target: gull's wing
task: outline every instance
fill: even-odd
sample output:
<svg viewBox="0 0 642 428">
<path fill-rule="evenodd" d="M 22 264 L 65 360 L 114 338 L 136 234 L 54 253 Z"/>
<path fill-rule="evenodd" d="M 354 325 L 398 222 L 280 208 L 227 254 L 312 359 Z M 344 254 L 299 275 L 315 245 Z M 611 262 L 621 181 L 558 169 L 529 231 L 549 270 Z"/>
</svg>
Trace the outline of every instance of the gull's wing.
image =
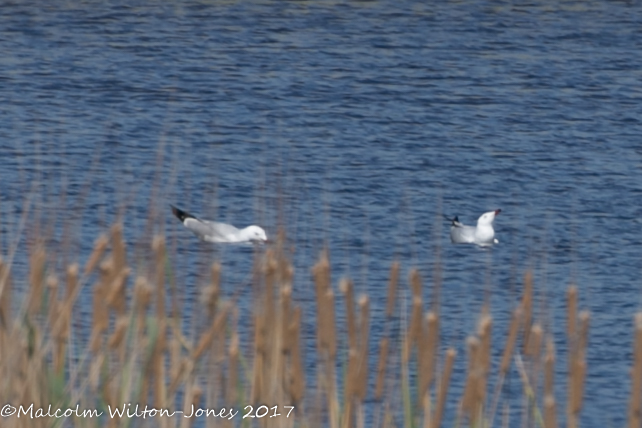
<svg viewBox="0 0 642 428">
<path fill-rule="evenodd" d="M 231 225 L 223 223 L 208 221 L 202 221 L 198 219 L 190 217 L 185 219 L 183 222 L 184 225 L 201 239 L 210 242 L 231 242 L 235 240 L 235 236 L 238 234 L 239 230 L 235 227 Z"/>
<path fill-rule="evenodd" d="M 471 226 L 466 226 L 458 222 L 453 221 L 450 232 L 451 238 L 451 243 L 475 243 L 475 234 L 476 228 Z"/>
<path fill-rule="evenodd" d="M 210 221 L 204 221 L 199 219 L 185 211 L 181 210 L 170 204 L 173 213 L 182 223 L 187 228 L 202 240 L 210 242 L 237 242 L 239 230 L 235 227 L 228 224 Z"/>
</svg>

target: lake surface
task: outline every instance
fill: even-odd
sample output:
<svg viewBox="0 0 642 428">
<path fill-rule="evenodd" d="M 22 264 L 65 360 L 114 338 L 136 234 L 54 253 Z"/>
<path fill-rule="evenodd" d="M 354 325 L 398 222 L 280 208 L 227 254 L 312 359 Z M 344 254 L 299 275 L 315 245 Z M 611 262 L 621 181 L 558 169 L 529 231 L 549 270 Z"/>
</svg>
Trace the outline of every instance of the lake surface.
<svg viewBox="0 0 642 428">
<path fill-rule="evenodd" d="M 306 361 L 314 360 L 313 289 L 309 271 L 324 244 L 330 248 L 335 283 L 342 276 L 353 277 L 357 291 L 370 294 L 374 338 L 381 336 L 390 262 L 400 260 L 404 282 L 411 267 L 419 267 L 425 280 L 425 302 L 430 303 L 435 254 L 442 260 L 442 344 L 459 350 L 452 396 L 460 394 L 465 370 L 464 338 L 473 332 L 486 290 L 490 290 L 495 352 L 500 353 L 510 311 L 521 295 L 524 270 L 534 268 L 537 303 L 535 316 L 556 339 L 558 384 L 565 382 L 565 292 L 571 282 L 580 288 L 580 307 L 591 311 L 587 382 L 581 422 L 584 427 L 624 426 L 629 395 L 633 313 L 642 309 L 641 266 L 642 128 L 642 15 L 628 2 L 460 2 L 247 2 L 139 2 L 135 7 L 119 2 L 6 2 L 0 10 L 0 194 L 4 253 L 9 247 L 26 197 L 31 197 L 37 213 L 61 227 L 70 215 L 74 219 L 68 259 L 85 261 L 95 238 L 126 208 L 125 227 L 129 242 L 143 241 L 150 205 L 159 211 L 171 250 L 177 253 L 179 282 L 187 308 L 196 300 L 208 265 L 216 258 L 222 261 L 224 288 L 228 294 L 247 281 L 253 251 L 237 247 L 220 248 L 198 242 L 169 212 L 170 202 L 197 215 L 239 225 L 262 224 L 271 236 L 284 223 L 295 251 L 295 297 L 306 313 Z M 473 225 L 480 213 L 502 208 L 494 226 L 500 243 L 490 251 L 450 244 L 443 213 Z M 18 272 L 28 260 L 23 239 L 14 263 Z M 92 308 L 89 288 L 77 309 L 86 315 Z M 513 373 L 509 388 L 520 396 L 520 379 Z M 558 413 L 563 414 L 565 389 L 558 389 Z M 401 296 L 408 302 L 406 281 Z"/>
</svg>

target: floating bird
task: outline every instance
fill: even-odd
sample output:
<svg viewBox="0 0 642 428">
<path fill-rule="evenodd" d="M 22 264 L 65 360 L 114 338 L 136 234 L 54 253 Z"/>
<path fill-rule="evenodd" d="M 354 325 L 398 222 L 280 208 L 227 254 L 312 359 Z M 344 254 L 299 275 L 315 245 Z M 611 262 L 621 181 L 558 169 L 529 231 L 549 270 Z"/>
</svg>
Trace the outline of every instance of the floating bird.
<svg viewBox="0 0 642 428">
<path fill-rule="evenodd" d="M 173 213 L 183 224 L 187 228 L 202 240 L 207 242 L 222 243 L 263 242 L 267 242 L 267 237 L 265 231 L 261 227 L 253 225 L 240 229 L 228 224 L 217 222 L 201 220 L 186 212 L 179 209 L 170 204 Z"/>
<path fill-rule="evenodd" d="M 498 240 L 494 238 L 495 233 L 493 227 L 493 222 L 495 218 L 502 210 L 498 209 L 497 210 L 484 213 L 479 217 L 476 227 L 472 226 L 466 226 L 459 221 L 457 216 L 452 219 L 445 217 L 452 222 L 450 231 L 451 243 L 472 243 L 481 246 L 490 246 L 499 242 Z"/>
</svg>

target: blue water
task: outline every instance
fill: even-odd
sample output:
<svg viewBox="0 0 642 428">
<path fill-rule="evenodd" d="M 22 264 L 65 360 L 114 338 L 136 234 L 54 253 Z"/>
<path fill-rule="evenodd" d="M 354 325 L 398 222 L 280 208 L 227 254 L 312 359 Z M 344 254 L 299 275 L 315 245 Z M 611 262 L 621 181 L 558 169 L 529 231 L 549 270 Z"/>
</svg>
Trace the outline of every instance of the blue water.
<svg viewBox="0 0 642 428">
<path fill-rule="evenodd" d="M 200 216 L 239 225 L 262 224 L 272 236 L 279 225 L 286 224 L 296 271 L 295 298 L 305 311 L 306 361 L 314 361 L 314 313 L 310 268 L 324 245 L 330 247 L 334 282 L 344 275 L 354 279 L 357 291 L 371 296 L 374 366 L 377 341 L 384 330 L 385 287 L 391 261 L 402 263 L 402 301 L 408 302 L 407 274 L 412 266 L 422 270 L 426 306 L 433 301 L 433 269 L 437 254 L 441 261 L 442 345 L 458 348 L 451 404 L 460 392 L 466 368 L 464 338 L 476 330 L 476 315 L 489 294 L 496 354 L 501 352 L 509 314 L 521 295 L 524 270 L 534 268 L 536 294 L 535 317 L 555 339 L 558 352 L 558 384 L 565 382 L 565 293 L 570 282 L 579 285 L 581 308 L 591 310 L 587 387 L 581 421 L 585 427 L 624 426 L 628 396 L 633 314 L 642 309 L 640 234 L 642 82 L 642 15 L 628 2 L 463 2 L 144 2 L 132 7 L 119 2 L 5 3 L 0 11 L 0 186 L 3 253 L 10 248 L 26 199 L 32 202 L 29 221 L 14 260 L 17 272 L 28 264 L 27 246 L 32 236 L 51 227 L 62 246 L 59 263 L 86 259 L 94 239 L 123 213 L 130 252 L 148 241 L 147 217 L 152 209 L 157 230 L 165 232 L 177 262 L 177 283 L 186 308 L 193 308 L 213 259 L 222 260 L 225 293 L 231 294 L 248 284 L 252 249 L 201 244 L 170 215 L 170 202 Z M 495 224 L 499 245 L 489 251 L 449 244 L 445 213 L 472 225 L 482 212 L 502 208 Z M 80 298 L 78 320 L 90 320 L 91 295 L 89 287 Z M 520 379 L 513 372 L 503 400 L 520 393 Z M 563 415 L 565 388 L 558 387 L 558 413 Z M 185 324 L 196 330 L 199 320 L 186 310 Z M 240 302 L 242 311 L 251 312 L 249 291 Z M 68 223 L 73 239 L 61 232 Z"/>
</svg>

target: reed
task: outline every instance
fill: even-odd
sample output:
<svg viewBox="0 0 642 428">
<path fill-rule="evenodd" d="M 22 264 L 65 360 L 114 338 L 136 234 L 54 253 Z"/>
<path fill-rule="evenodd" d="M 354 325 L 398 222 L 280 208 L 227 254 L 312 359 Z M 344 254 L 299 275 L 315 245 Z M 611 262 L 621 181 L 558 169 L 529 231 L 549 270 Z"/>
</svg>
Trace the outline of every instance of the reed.
<svg viewBox="0 0 642 428">
<path fill-rule="evenodd" d="M 520 304 L 513 309 L 508 330 L 497 334 L 489 306 L 480 312 L 476 329 L 466 339 L 467 356 L 465 386 L 460 397 L 449 392 L 455 369 L 456 352 L 453 344 L 441 344 L 442 317 L 435 303 L 425 313 L 423 284 L 418 270 L 412 269 L 408 279 L 411 298 L 407 314 L 398 300 L 400 262 L 391 265 L 383 327 L 374 324 L 373 311 L 383 306 L 366 295 L 355 296 L 353 283 L 347 277 L 333 285 L 328 251 L 322 251 L 311 272 L 315 290 L 315 302 L 301 303 L 290 260 L 283 241 L 256 255 L 252 313 L 243 313 L 238 305 L 238 293 L 227 295 L 222 291 L 222 264 L 213 262 L 197 305 L 193 335 L 186 334 L 183 322 L 187 318 L 175 293 L 168 292 L 174 266 L 162 236 L 156 236 L 145 249 L 144 263 L 134 261 L 121 224 L 114 225 L 106 235 L 99 236 L 84 268 L 74 263 L 62 265 L 57 259 L 57 248 L 49 248 L 43 240 L 35 240 L 30 249 L 28 287 L 21 303 L 13 301 L 15 289 L 9 255 L 0 259 L 0 401 L 8 403 L 34 403 L 34 407 L 95 407 L 105 411 L 128 402 L 168 409 L 217 408 L 269 407 L 278 406 L 279 418 L 255 418 L 253 423 L 221 418 L 206 420 L 206 426 L 316 427 L 419 426 L 436 428 L 454 424 L 446 419 L 448 414 L 458 414 L 458 426 L 492 427 L 505 380 L 517 371 L 527 406 L 520 410 L 527 426 L 554 428 L 558 426 L 554 376 L 556 355 L 551 333 L 533 312 L 534 279 L 527 272 Z M 591 316 L 579 308 L 579 290 L 571 285 L 567 295 L 568 374 L 565 378 L 567 426 L 578 426 L 588 373 L 586 359 Z M 635 316 L 628 420 L 631 428 L 640 426 L 642 399 L 642 312 Z M 84 427 L 127 427 L 134 426 L 189 427 L 201 424 L 192 418 L 165 418 L 148 421 L 118 418 L 74 419 L 73 424 Z M 2 420 L 2 427 L 60 426 L 51 418 L 36 420 L 13 417 Z M 79 297 L 85 293 L 92 296 L 92 315 L 81 315 Z M 310 368 L 311 355 L 303 353 L 307 340 L 316 342 L 316 367 Z M 317 330 L 305 337 L 304 313 Z M 87 326 L 88 337 L 79 336 L 76 326 Z M 369 357 L 375 342 L 379 345 L 377 359 Z M 344 307 L 345 325 L 338 325 L 339 312 Z M 283 406 L 295 406 L 290 419 L 284 416 L 289 410 Z M 494 354 L 493 340 L 504 345 Z M 251 324 L 251 335 L 238 324 Z M 381 332 L 374 343 L 374 329 Z"/>
</svg>

